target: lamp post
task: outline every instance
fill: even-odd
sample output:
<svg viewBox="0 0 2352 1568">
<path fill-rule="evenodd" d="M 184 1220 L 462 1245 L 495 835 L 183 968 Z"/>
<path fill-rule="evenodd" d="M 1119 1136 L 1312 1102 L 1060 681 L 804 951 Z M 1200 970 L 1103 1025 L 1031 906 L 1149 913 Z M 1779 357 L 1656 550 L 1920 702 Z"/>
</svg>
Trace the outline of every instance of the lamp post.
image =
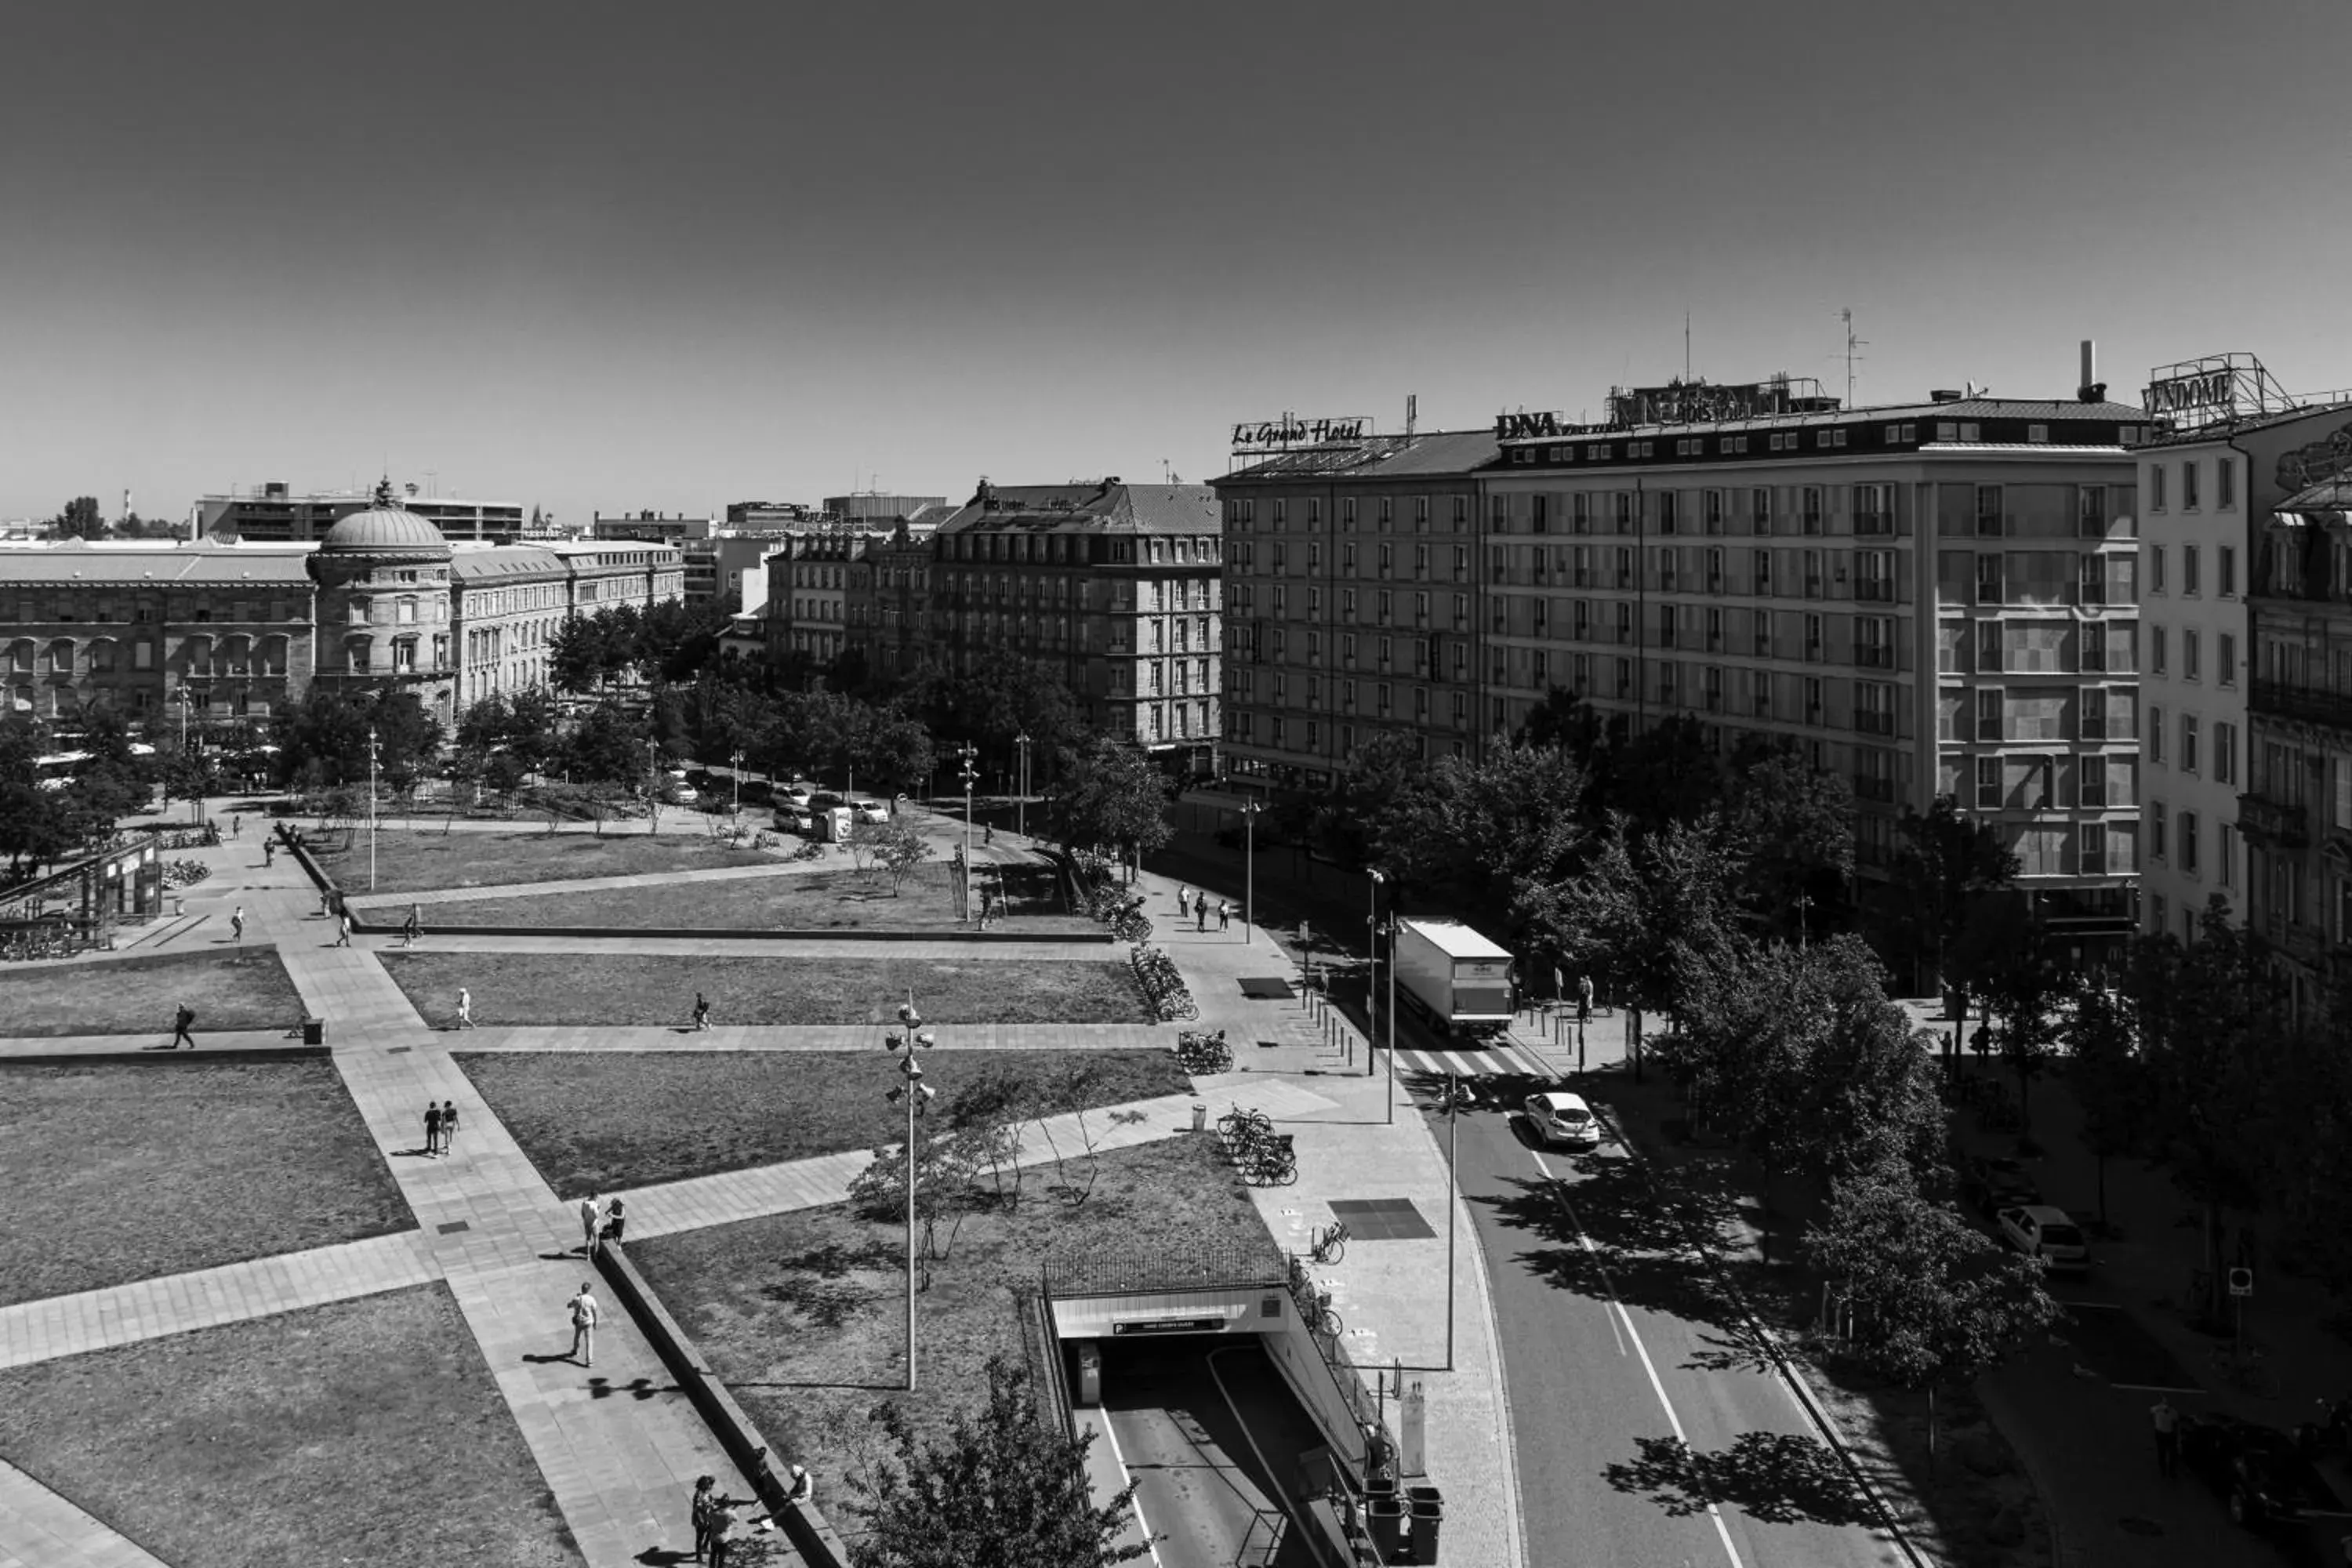
<svg viewBox="0 0 2352 1568">
<path fill-rule="evenodd" d="M 1447 1076 L 1446 1111 L 1449 1131 L 1448 1164 L 1447 1231 L 1446 1370 L 1451 1373 L 1454 1364 L 1455 1331 L 1456 1210 L 1459 1205 L 1458 1156 L 1458 1120 L 1461 1109 L 1457 1075 L 1449 1072 Z"/>
<path fill-rule="evenodd" d="M 1255 796 L 1244 800 L 1240 810 L 1244 818 L 1245 840 L 1244 942 L 1247 945 L 1252 940 L 1254 915 L 1254 819 L 1264 808 Z"/>
<path fill-rule="evenodd" d="M 1395 1094 L 1396 1003 L 1393 945 L 1396 933 L 1394 914 L 1377 928 L 1377 934 L 1387 941 L 1390 949 L 1386 977 L 1387 992 L 1386 1005 L 1387 1105 L 1384 1121 L 1392 1124 L 1394 1120 Z"/>
<path fill-rule="evenodd" d="M 650 831 L 656 836 L 658 832 L 658 807 L 657 764 L 658 742 L 650 737 L 646 742 L 648 751 L 648 782 L 647 785 Z"/>
<path fill-rule="evenodd" d="M 917 1260 L 917 1117 L 925 1114 L 935 1091 L 922 1082 L 923 1072 L 916 1058 L 918 1048 L 929 1048 L 937 1043 L 931 1031 L 924 1029 L 910 989 L 906 1002 L 897 1009 L 901 1027 L 886 1035 L 886 1048 L 893 1053 L 905 1052 L 897 1062 L 903 1082 L 887 1092 L 887 1100 L 894 1103 L 904 1100 L 907 1114 L 905 1186 L 907 1277 L 906 1359 L 906 1389 L 916 1389 L 917 1369 L 916 1319 Z"/>
<path fill-rule="evenodd" d="M 1378 910 L 1379 889 L 1385 881 L 1384 874 L 1377 868 L 1368 868 L 1368 913 L 1367 1055 L 1367 1077 L 1373 1071 L 1370 1033 L 1378 1025 L 1379 936 L 1380 925 Z"/>
<path fill-rule="evenodd" d="M 978 777 L 976 763 L 977 748 L 968 740 L 959 747 L 957 752 L 961 763 L 961 774 L 965 795 L 966 819 L 963 864 L 963 921 L 968 921 L 972 918 L 972 892 L 974 870 L 972 837 L 973 789 Z"/>
<path fill-rule="evenodd" d="M 730 753 L 730 781 L 732 787 L 732 800 L 730 815 L 731 824 L 740 829 L 740 775 L 744 754 L 739 747 Z"/>
<path fill-rule="evenodd" d="M 1032 742 L 1024 730 L 1017 734 L 1015 742 L 1019 752 L 1019 797 L 1016 808 L 1016 831 L 1025 841 L 1025 805 L 1030 787 L 1030 761 L 1029 751 Z"/>
<path fill-rule="evenodd" d="M 369 816 L 369 889 L 373 893 L 376 884 L 377 808 L 377 772 L 379 764 L 379 747 L 376 731 L 372 725 L 368 733 L 369 763 L 368 812 Z"/>
</svg>

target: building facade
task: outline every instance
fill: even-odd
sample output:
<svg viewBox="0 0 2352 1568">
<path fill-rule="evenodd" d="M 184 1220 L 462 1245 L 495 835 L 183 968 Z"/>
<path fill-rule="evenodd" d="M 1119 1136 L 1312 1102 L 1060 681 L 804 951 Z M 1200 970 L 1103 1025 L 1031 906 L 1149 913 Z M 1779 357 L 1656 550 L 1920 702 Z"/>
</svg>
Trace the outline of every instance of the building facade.
<svg viewBox="0 0 2352 1568">
<path fill-rule="evenodd" d="M 1225 772 L 1242 786 L 1319 793 L 1331 787 L 1357 748 L 1376 732 L 1399 730 L 1413 736 L 1423 757 L 1473 752 L 1484 733 L 1485 605 L 1481 527 L 1484 472 L 1500 449 L 1491 432 L 1435 432 L 1403 436 L 1354 435 L 1259 456 L 1212 485 L 1221 503 L 1231 634 L 1224 679 Z"/>
<path fill-rule="evenodd" d="M 285 481 L 269 481 L 243 494 L 205 496 L 196 503 L 200 536 L 265 542 L 297 542 L 322 540 L 338 522 L 375 504 L 373 492 L 354 490 L 294 493 Z M 419 496 L 412 483 L 400 499 L 402 509 L 428 521 L 449 542 L 510 542 L 524 535 L 529 510 L 519 503 Z"/>
</svg>

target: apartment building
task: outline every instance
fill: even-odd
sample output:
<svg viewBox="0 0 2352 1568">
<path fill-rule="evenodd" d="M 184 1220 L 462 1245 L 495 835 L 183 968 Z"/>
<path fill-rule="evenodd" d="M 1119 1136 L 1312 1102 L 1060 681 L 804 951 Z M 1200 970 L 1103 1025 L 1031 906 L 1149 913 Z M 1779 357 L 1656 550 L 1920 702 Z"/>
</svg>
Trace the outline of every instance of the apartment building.
<svg viewBox="0 0 2352 1568">
<path fill-rule="evenodd" d="M 1343 435 L 1241 455 L 1241 466 L 1212 484 L 1222 511 L 1230 640 L 1224 672 L 1226 773 L 1241 787 L 1320 792 L 1331 787 L 1355 751 L 1376 732 L 1399 730 L 1414 737 L 1424 757 L 1472 752 L 1484 734 L 1480 683 L 1486 623 L 1481 553 L 1482 473 L 1499 450 L 1491 432 L 1364 433 L 1350 420 Z M 1310 437 L 1327 436 L 1329 423 L 1297 427 Z"/>
<path fill-rule="evenodd" d="M 260 542 L 300 542 L 322 540 L 340 521 L 375 506 L 376 490 L 293 492 L 286 481 L 268 481 L 243 492 L 206 496 L 197 501 L 199 536 Z M 525 532 L 527 510 L 521 503 L 419 495 L 416 484 L 407 484 L 397 500 L 404 510 L 428 521 L 449 542 L 512 542 Z"/>
<path fill-rule="evenodd" d="M 964 673 L 992 650 L 1010 652 L 1054 668 L 1071 689 L 1086 723 L 1157 752 L 1171 771 L 1202 773 L 1213 770 L 1221 721 L 1224 606 L 1221 568 L 1224 554 L 1213 495 L 1206 485 L 1129 484 L 1116 477 L 1066 485 L 998 486 L 983 479 L 972 498 L 939 525 L 930 543 L 929 587 L 919 606 L 928 616 L 926 650 L 950 670 Z"/>
</svg>

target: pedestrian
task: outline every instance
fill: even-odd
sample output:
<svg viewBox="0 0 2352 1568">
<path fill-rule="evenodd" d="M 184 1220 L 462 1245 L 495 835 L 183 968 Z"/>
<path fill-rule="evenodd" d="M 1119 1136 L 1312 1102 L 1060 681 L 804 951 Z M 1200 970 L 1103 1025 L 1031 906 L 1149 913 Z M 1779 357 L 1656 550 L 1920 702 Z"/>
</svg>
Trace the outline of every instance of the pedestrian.
<svg viewBox="0 0 2352 1568">
<path fill-rule="evenodd" d="M 454 1138 L 458 1123 L 458 1111 L 453 1100 L 444 1100 L 441 1114 L 441 1138 L 442 1149 L 445 1153 L 453 1152 Z"/>
<path fill-rule="evenodd" d="M 241 905 L 234 908 L 230 920 L 233 942 L 241 944 L 245 928 L 245 916 Z"/>
<path fill-rule="evenodd" d="M 175 1016 L 175 1031 L 169 1048 L 176 1048 L 184 1041 L 191 1048 L 196 1048 L 191 1029 L 196 1015 L 194 1010 L 184 1003 L 178 1006 Z"/>
<path fill-rule="evenodd" d="M 442 1123 L 442 1115 L 437 1104 L 429 1100 L 424 1117 L 426 1137 L 425 1152 L 429 1157 L 439 1153 Z"/>
<path fill-rule="evenodd" d="M 709 1017 L 711 1007 L 703 994 L 698 992 L 692 1012 L 693 1026 L 696 1031 L 706 1031 L 709 1028 Z"/>
<path fill-rule="evenodd" d="M 326 918 L 332 912 L 331 895 L 328 890 L 322 888 L 320 894 L 320 904 L 319 914 L 320 918 Z"/>
<path fill-rule="evenodd" d="M 993 824 L 983 824 L 983 846 L 992 846 Z"/>
<path fill-rule="evenodd" d="M 240 836 L 241 828 L 241 817 L 231 816 L 231 835 L 233 838 Z"/>
<path fill-rule="evenodd" d="M 1181 919 L 1190 913 L 1192 892 L 1188 885 L 1180 885 L 1178 895 L 1179 914 Z"/>
<path fill-rule="evenodd" d="M 352 931 L 352 921 L 350 913 L 346 910 L 338 914 L 339 934 L 338 940 L 332 945 L 339 947 L 350 947 Z"/>
<path fill-rule="evenodd" d="M 2158 1401 L 2150 1408 L 2159 1475 L 2169 1479 L 2177 1474 L 2179 1446 L 2179 1413 L 2166 1396 L 2160 1395 Z"/>
<path fill-rule="evenodd" d="M 788 1468 L 793 1480 L 785 1501 L 795 1507 L 807 1507 L 813 1505 L 814 1487 L 813 1479 L 804 1467 L 796 1463 Z"/>
<path fill-rule="evenodd" d="M 600 1316 L 599 1307 L 588 1281 L 583 1281 L 577 1295 L 568 1302 L 574 1336 L 570 1356 L 584 1366 L 593 1367 L 594 1333 Z"/>
<path fill-rule="evenodd" d="M 593 1257 L 603 1216 L 600 1204 L 596 1194 L 592 1193 L 578 1207 L 583 1228 L 583 1257 Z"/>
<path fill-rule="evenodd" d="M 1578 1020 L 1580 1025 L 1589 1023 L 1591 1016 L 1595 990 L 1591 977 L 1588 973 L 1580 976 L 1578 984 Z"/>
<path fill-rule="evenodd" d="M 713 1499 L 709 1520 L 709 1563 L 712 1568 L 723 1568 L 731 1559 L 735 1522 L 732 1500 L 723 1495 Z"/>
<path fill-rule="evenodd" d="M 469 1029 L 476 1026 L 471 1013 L 471 1000 L 469 988 L 460 986 L 457 994 L 457 1023 L 456 1027 L 459 1029 Z"/>
<path fill-rule="evenodd" d="M 694 1535 L 693 1561 L 699 1563 L 704 1560 L 709 1539 L 710 1516 L 715 1503 L 715 1478 L 709 1475 L 697 1477 L 690 1504 L 690 1514 Z"/>
<path fill-rule="evenodd" d="M 1227 900 L 1219 900 L 1216 910 L 1221 932 L 1229 929 L 1231 910 Z"/>
<path fill-rule="evenodd" d="M 602 1239 L 610 1242 L 621 1242 L 624 1238 L 625 1218 L 624 1200 L 617 1196 L 607 1205 L 605 1219 L 602 1231 Z"/>
<path fill-rule="evenodd" d="M 1205 932 L 1207 920 L 1210 915 L 1206 900 L 1202 897 L 1195 900 L 1196 931 Z"/>
<path fill-rule="evenodd" d="M 265 857 L 265 868 L 274 866 L 274 858 L 276 851 L 276 847 L 274 843 L 265 840 L 264 851 Z"/>
<path fill-rule="evenodd" d="M 403 923 L 403 946 L 412 946 L 421 934 L 421 911 L 419 904 L 412 903 L 411 909 Z"/>
</svg>

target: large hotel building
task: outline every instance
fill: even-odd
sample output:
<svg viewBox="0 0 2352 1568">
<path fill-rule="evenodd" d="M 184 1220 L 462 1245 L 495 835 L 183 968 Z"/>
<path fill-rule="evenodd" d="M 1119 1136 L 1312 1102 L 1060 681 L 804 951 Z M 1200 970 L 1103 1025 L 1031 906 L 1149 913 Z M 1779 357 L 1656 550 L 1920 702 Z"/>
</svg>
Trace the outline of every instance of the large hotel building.
<svg viewBox="0 0 2352 1568">
<path fill-rule="evenodd" d="M 2001 829 L 2040 913 L 2086 947 L 2129 931 L 2138 854 L 2137 448 L 2148 437 L 2148 416 L 2086 384 L 2073 400 L 2021 400 L 1939 393 L 1918 404 L 1853 409 L 1779 380 L 1746 388 L 1680 384 L 1612 395 L 1609 422 L 1584 426 L 1545 414 L 1501 416 L 1494 431 L 1312 439 L 1247 463 L 1220 480 L 1231 589 L 1226 752 L 1235 782 L 1270 789 L 1323 792 L 1372 731 L 1402 728 L 1420 737 L 1424 754 L 1476 752 L 1559 687 L 1641 730 L 1674 715 L 1694 719 L 1720 750 L 1744 732 L 1791 742 L 1816 766 L 1847 773 L 1858 797 L 1858 858 L 1868 875 L 1890 860 L 1898 815 L 1948 795 Z"/>
</svg>

